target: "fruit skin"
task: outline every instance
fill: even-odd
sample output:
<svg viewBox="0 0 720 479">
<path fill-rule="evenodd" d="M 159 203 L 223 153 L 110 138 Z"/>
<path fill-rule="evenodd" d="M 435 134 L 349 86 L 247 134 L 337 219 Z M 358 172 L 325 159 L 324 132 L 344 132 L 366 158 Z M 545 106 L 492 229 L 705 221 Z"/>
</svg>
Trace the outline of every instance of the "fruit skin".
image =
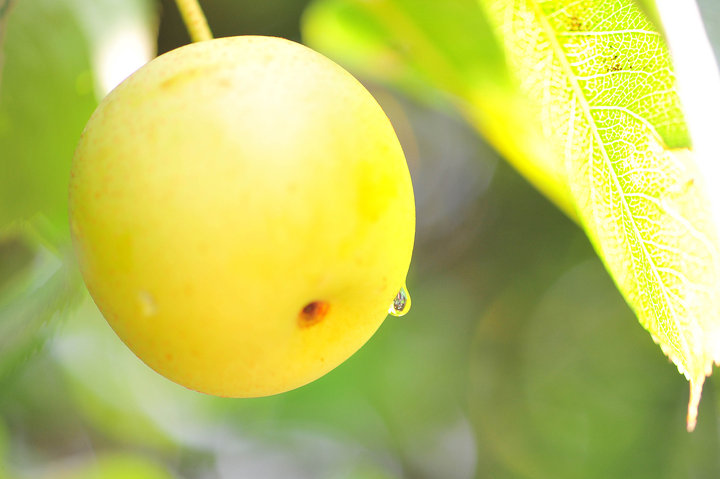
<svg viewBox="0 0 720 479">
<path fill-rule="evenodd" d="M 70 188 L 71 230 L 80 268 L 91 295 L 113 329 L 138 357 L 164 376 L 191 389 L 220 396 L 249 397 L 269 395 L 299 387 L 329 372 L 360 348 L 380 326 L 408 271 L 414 236 L 415 216 L 412 186 L 404 156 L 390 122 L 370 94 L 351 75 L 325 57 L 297 43 L 278 38 L 247 36 L 217 39 L 185 46 L 152 60 L 113 91 L 101 103 L 85 128 L 74 158 Z M 323 315 L 310 321 L 302 310 Z"/>
</svg>

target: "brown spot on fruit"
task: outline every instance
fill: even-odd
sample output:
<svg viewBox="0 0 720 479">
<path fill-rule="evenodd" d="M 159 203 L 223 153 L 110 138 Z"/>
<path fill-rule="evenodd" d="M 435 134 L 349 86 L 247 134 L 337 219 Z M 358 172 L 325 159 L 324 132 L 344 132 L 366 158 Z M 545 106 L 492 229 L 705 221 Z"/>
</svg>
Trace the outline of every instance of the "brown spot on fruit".
<svg viewBox="0 0 720 479">
<path fill-rule="evenodd" d="M 301 328 L 308 327 L 318 323 L 324 319 L 328 312 L 330 306 L 328 302 L 322 301 L 314 301 L 309 303 L 303 307 L 298 317 L 298 323 Z"/>
</svg>

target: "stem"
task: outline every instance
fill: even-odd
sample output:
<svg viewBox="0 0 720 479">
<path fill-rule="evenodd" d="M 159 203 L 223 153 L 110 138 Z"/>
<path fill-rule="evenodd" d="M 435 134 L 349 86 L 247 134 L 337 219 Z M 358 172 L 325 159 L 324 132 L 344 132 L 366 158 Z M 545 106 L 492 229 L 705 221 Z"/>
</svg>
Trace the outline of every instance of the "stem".
<svg viewBox="0 0 720 479">
<path fill-rule="evenodd" d="M 208 24 L 205 16 L 197 0 L 175 0 L 192 41 L 195 42 L 211 40 L 213 36 Z"/>
</svg>

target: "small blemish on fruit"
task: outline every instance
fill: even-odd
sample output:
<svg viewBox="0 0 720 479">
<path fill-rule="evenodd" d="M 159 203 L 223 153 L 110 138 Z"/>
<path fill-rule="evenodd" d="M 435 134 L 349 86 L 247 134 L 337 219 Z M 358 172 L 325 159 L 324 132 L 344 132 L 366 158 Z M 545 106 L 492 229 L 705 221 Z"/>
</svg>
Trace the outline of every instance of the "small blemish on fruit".
<svg viewBox="0 0 720 479">
<path fill-rule="evenodd" d="M 154 316 L 157 312 L 157 305 L 153 296 L 147 291 L 142 290 L 138 293 L 137 297 L 140 308 L 140 311 L 143 316 L 148 317 Z"/>
<path fill-rule="evenodd" d="M 327 314 L 330 306 L 328 302 L 322 301 L 313 301 L 302 308 L 302 309 L 298 317 L 298 320 L 300 327 L 308 327 L 318 323 L 318 322 L 322 321 Z"/>
</svg>

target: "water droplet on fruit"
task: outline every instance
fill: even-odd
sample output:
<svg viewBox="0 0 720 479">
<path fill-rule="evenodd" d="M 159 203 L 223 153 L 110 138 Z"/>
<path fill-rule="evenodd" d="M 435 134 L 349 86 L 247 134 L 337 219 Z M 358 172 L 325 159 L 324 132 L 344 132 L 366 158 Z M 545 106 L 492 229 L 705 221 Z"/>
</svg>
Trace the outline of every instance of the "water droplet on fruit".
<svg viewBox="0 0 720 479">
<path fill-rule="evenodd" d="M 397 317 L 404 316 L 410 310 L 411 304 L 411 299 L 406 286 L 403 286 L 398 293 L 394 299 L 389 309 L 389 314 Z"/>
<path fill-rule="evenodd" d="M 140 291 L 138 294 L 138 301 L 140 308 L 141 314 L 146 317 L 154 316 L 157 312 L 157 306 L 154 297 L 147 291 Z"/>
</svg>

